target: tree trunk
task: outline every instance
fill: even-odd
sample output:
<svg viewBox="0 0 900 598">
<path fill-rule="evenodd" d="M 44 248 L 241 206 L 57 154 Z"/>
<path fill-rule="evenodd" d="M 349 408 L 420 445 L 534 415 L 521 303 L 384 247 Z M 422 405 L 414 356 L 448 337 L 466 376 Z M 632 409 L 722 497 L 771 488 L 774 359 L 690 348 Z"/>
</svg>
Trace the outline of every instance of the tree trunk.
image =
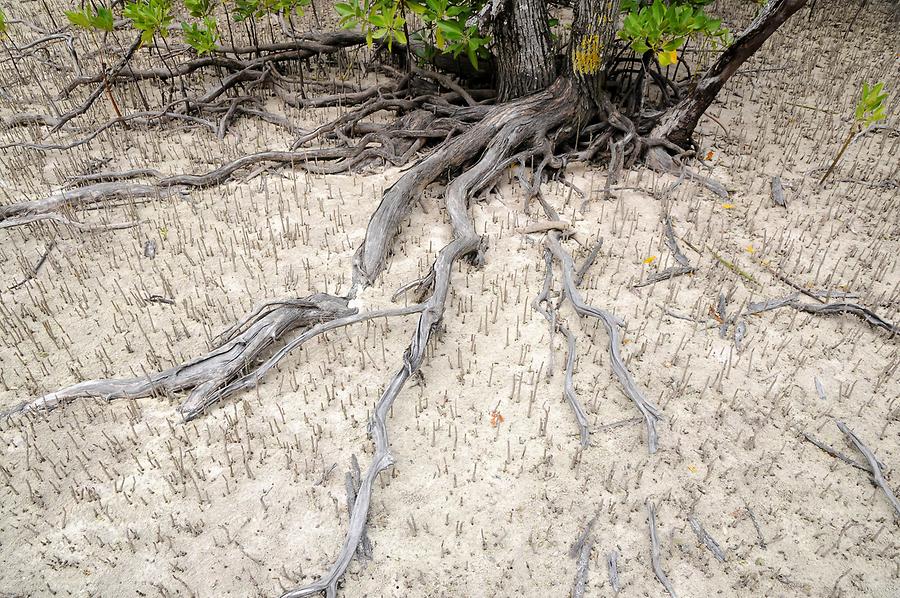
<svg viewBox="0 0 900 598">
<path fill-rule="evenodd" d="M 557 75 L 552 50 L 546 3 L 542 0 L 496 0 L 487 7 L 496 48 L 498 80 L 498 100 L 503 102 L 548 88 Z"/>
<path fill-rule="evenodd" d="M 671 109 L 661 122 L 653 131 L 651 136 L 655 138 L 664 138 L 682 147 L 687 147 L 700 118 L 709 107 L 722 87 L 746 60 L 755 53 L 770 36 L 792 15 L 806 4 L 808 0 L 772 0 L 760 12 L 750 25 L 718 58 L 703 76 L 699 83 L 684 99 Z"/>
<path fill-rule="evenodd" d="M 610 55 L 610 50 L 618 26 L 619 0 L 574 0 L 573 4 L 574 16 L 568 58 L 567 74 L 577 82 L 580 94 L 587 100 L 591 100 L 596 108 L 603 106 L 606 100 L 605 81 L 604 77 L 606 62 Z"/>
</svg>

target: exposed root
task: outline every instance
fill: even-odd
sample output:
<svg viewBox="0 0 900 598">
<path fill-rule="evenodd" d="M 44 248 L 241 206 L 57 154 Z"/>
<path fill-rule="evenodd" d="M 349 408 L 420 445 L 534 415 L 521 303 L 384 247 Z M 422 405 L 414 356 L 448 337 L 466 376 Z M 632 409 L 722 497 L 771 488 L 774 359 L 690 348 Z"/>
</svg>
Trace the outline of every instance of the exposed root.
<svg viewBox="0 0 900 598">
<path fill-rule="evenodd" d="M 545 128 L 556 127 L 572 115 L 564 108 L 570 87 L 564 81 L 551 88 L 552 93 L 543 93 L 495 108 L 484 121 L 460 137 L 447 143 L 405 175 L 389 190 L 369 224 L 366 240 L 358 251 L 355 265 L 354 284 L 365 284 L 369 277 L 380 272 L 387 249 L 387 240 L 393 236 L 382 228 L 373 228 L 378 219 L 408 213 L 412 197 L 404 197 L 403 191 L 417 189 L 417 181 L 405 180 L 412 172 L 420 170 L 427 175 L 439 167 L 447 168 L 446 161 L 459 164 L 466 159 L 447 149 L 451 147 L 464 156 L 471 156 L 485 148 L 480 160 L 450 182 L 445 193 L 445 205 L 451 221 L 453 239 L 439 251 L 433 265 L 433 292 L 426 302 L 413 337 L 403 356 L 403 364 L 389 382 L 375 408 L 369 428 L 376 448 L 372 462 L 362 478 L 353 508 L 348 531 L 341 549 L 328 573 L 311 585 L 284 593 L 282 598 L 300 598 L 324 591 L 329 598 L 336 595 L 337 586 L 359 545 L 366 522 L 375 479 L 379 473 L 393 464 L 385 420 L 393 403 L 410 377 L 417 372 L 425 358 L 428 341 L 441 322 L 449 290 L 453 264 L 462 257 L 478 252 L 483 243 L 468 212 L 468 200 L 497 176 L 506 160 L 520 144 L 541 138 Z M 556 110 L 542 111 L 549 100 L 556 104 Z M 378 237 L 368 241 L 372 231 L 380 232 Z"/>
<path fill-rule="evenodd" d="M 803 312 L 828 315 L 849 313 L 855 315 L 875 327 L 884 329 L 892 335 L 900 334 L 900 326 L 890 323 L 869 309 L 854 303 L 843 302 L 815 304 L 802 302 L 798 300 L 799 293 L 787 297 L 749 304 L 745 313 L 750 316 L 788 306 Z"/>
<path fill-rule="evenodd" d="M 30 214 L 0 220 L 0 229 L 9 228 L 32 223 L 49 221 L 70 226 L 78 230 L 86 232 L 93 232 L 125 229 L 137 226 L 140 222 L 128 222 L 104 224 L 86 224 L 53 212 L 44 212 L 46 213 Z"/>
<path fill-rule="evenodd" d="M 689 522 L 693 530 L 699 541 L 711 551 L 716 559 L 721 562 L 725 562 L 726 558 L 724 553 L 719 545 L 715 540 L 704 528 L 696 518 L 692 514 L 689 518 Z"/>
<path fill-rule="evenodd" d="M 355 310 L 348 308 L 346 299 L 323 294 L 317 294 L 277 308 L 258 318 L 243 331 L 203 356 L 175 367 L 144 377 L 128 379 L 101 379 L 82 382 L 22 403 L 5 414 L 51 409 L 78 398 L 95 397 L 107 400 L 145 397 L 153 395 L 170 395 L 184 390 L 192 389 L 181 410 L 187 419 L 198 414 L 191 406 L 198 405 L 200 409 L 209 403 L 208 398 L 226 385 L 285 334 L 301 326 L 308 326 L 354 314 Z"/>
<path fill-rule="evenodd" d="M 614 593 L 616 594 L 620 591 L 621 586 L 618 574 L 618 560 L 619 554 L 617 550 L 614 550 L 607 555 L 607 564 L 610 583 Z"/>
<path fill-rule="evenodd" d="M 661 416 L 657 408 L 644 397 L 624 363 L 619 348 L 621 343 L 619 328 L 623 323 L 614 315 L 604 310 L 589 305 L 584 302 L 575 283 L 574 263 L 570 254 L 564 250 L 556 233 L 551 233 L 548 237 L 547 246 L 561 265 L 565 294 L 579 316 L 596 318 L 605 326 L 609 339 L 609 353 L 611 366 L 625 393 L 635 404 L 643 416 L 647 432 L 649 453 L 655 453 L 658 447 L 658 437 L 655 424 Z"/>
<path fill-rule="evenodd" d="M 575 278 L 575 284 L 580 287 L 587 272 L 593 264 L 598 256 L 603 244 L 603 238 L 599 238 L 577 272 Z"/>
<path fill-rule="evenodd" d="M 590 556 L 595 540 L 591 533 L 594 522 L 593 518 L 588 524 L 575 544 L 570 552 L 571 555 L 577 557 L 576 575 L 572 593 L 572 598 L 583 598 L 586 589 L 590 560 Z"/>
<path fill-rule="evenodd" d="M 718 196 L 724 199 L 728 199 L 729 194 L 726 188 L 720 183 L 711 178 L 700 174 L 683 165 L 677 164 L 670 153 L 669 153 L 662 147 L 657 146 L 649 149 L 646 155 L 646 161 L 649 166 L 658 172 L 670 174 L 696 181 Z"/>
<path fill-rule="evenodd" d="M 291 352 L 296 348 L 315 337 L 331 330 L 377 318 L 403 316 L 421 312 L 426 306 L 415 304 L 406 307 L 357 313 L 353 310 L 348 310 L 345 315 L 315 324 L 287 343 L 264 362 L 244 375 L 224 385 L 214 385 L 212 390 L 201 393 L 193 393 L 185 400 L 180 409 L 186 420 L 195 418 L 211 405 L 241 391 L 257 386 L 266 374 L 275 367 Z"/>
<path fill-rule="evenodd" d="M 658 580 L 664 587 L 671 598 L 677 598 L 677 595 L 671 583 L 661 565 L 661 550 L 656 528 L 656 516 L 655 507 L 649 499 L 646 503 L 646 507 L 648 514 L 648 521 L 651 544 L 651 558 L 652 568 Z"/>
<path fill-rule="evenodd" d="M 567 342 L 567 355 L 565 371 L 564 395 L 572 410 L 578 425 L 582 448 L 589 446 L 589 436 L 590 432 L 588 420 L 583 408 L 575 393 L 573 377 L 576 354 L 576 337 L 563 325 L 558 321 L 556 311 L 543 305 L 549 303 L 548 295 L 552 282 L 552 256 L 550 251 L 545 251 L 546 276 L 542 290 L 532 303 L 533 308 L 544 316 L 550 325 L 551 339 L 550 337 L 551 357 L 548 372 L 552 370 L 552 336 L 558 331 L 563 334 Z"/>
<path fill-rule="evenodd" d="M 299 60 L 308 58 L 321 54 L 334 52 L 344 48 L 365 44 L 365 37 L 361 34 L 350 31 L 339 30 L 317 34 L 312 34 L 300 39 L 284 43 L 263 45 L 250 48 L 220 48 L 217 54 L 198 58 L 176 65 L 172 68 L 137 69 L 125 66 L 111 71 L 106 80 L 113 84 L 121 81 L 154 80 L 164 81 L 185 76 L 204 68 L 213 67 L 236 73 L 243 72 L 249 76 L 258 75 L 262 66 L 271 63 Z M 68 95 L 80 86 L 103 82 L 104 76 L 100 74 L 76 78 L 65 87 L 61 95 Z M 225 54 L 245 54 L 253 52 L 266 54 L 250 60 L 229 59 Z"/>
<path fill-rule="evenodd" d="M 94 185 L 68 190 L 57 191 L 42 199 L 0 206 L 0 227 L 4 228 L 30 222 L 29 217 L 56 213 L 62 210 L 85 206 L 107 200 L 124 199 L 157 198 L 164 197 L 174 192 L 173 188 L 166 189 L 153 185 L 134 183 L 104 182 Z"/>
<path fill-rule="evenodd" d="M 652 274 L 645 280 L 634 285 L 633 288 L 638 288 L 651 285 L 656 283 L 674 278 L 678 276 L 695 272 L 697 268 L 691 265 L 689 260 L 679 247 L 675 237 L 670 216 L 667 213 L 664 219 L 664 224 L 666 236 L 665 242 L 678 265 L 670 267 L 658 272 Z"/>
<path fill-rule="evenodd" d="M 888 485 L 884 479 L 881 466 L 874 454 L 859 437 L 842 422 L 838 421 L 837 426 L 840 430 L 866 459 L 869 466 L 872 477 L 873 483 L 880 488 L 887 498 L 890 504 L 894 509 L 896 517 L 900 520 L 900 501 Z"/>
</svg>

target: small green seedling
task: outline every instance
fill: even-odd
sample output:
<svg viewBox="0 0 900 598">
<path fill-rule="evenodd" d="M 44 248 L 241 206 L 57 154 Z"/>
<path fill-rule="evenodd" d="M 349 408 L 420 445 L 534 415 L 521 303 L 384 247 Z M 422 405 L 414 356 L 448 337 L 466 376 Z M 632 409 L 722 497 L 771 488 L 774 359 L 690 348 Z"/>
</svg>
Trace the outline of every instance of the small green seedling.
<svg viewBox="0 0 900 598">
<path fill-rule="evenodd" d="M 203 20 L 202 24 L 181 22 L 181 26 L 184 36 L 184 41 L 201 56 L 212 52 L 216 50 L 216 43 L 219 38 L 216 22 L 213 18 L 207 16 Z"/>
<path fill-rule="evenodd" d="M 172 21 L 170 0 L 137 0 L 126 4 L 123 15 L 131 20 L 135 29 L 141 32 L 141 43 L 147 45 L 158 35 L 164 39 L 168 36 L 168 28 Z"/>
<path fill-rule="evenodd" d="M 0 8 L 0 35 L 6 35 L 8 27 L 5 14 L 2 8 Z"/>
<path fill-rule="evenodd" d="M 854 112 L 854 117 L 848 135 L 827 171 L 819 182 L 820 186 L 829 177 L 857 133 L 886 118 L 884 102 L 888 94 L 883 92 L 884 82 L 879 82 L 871 86 L 867 83 L 863 84 L 861 95 Z"/>
<path fill-rule="evenodd" d="M 103 85 L 111 105 L 117 116 L 121 118 L 122 114 L 110 88 L 106 75 L 106 44 L 98 40 L 98 33 L 102 32 L 104 36 L 114 30 L 114 23 L 112 11 L 108 8 L 103 6 L 93 9 L 89 6 L 85 6 L 79 11 L 65 11 L 66 19 L 74 26 L 89 31 L 94 42 L 98 49 L 102 58 L 103 76 Z"/>
<path fill-rule="evenodd" d="M 99 31 L 110 32 L 114 29 L 113 18 L 111 10 L 102 6 L 93 10 L 89 6 L 85 6 L 81 11 L 65 11 L 65 15 L 70 23 L 75 26 L 92 32 Z"/>
</svg>

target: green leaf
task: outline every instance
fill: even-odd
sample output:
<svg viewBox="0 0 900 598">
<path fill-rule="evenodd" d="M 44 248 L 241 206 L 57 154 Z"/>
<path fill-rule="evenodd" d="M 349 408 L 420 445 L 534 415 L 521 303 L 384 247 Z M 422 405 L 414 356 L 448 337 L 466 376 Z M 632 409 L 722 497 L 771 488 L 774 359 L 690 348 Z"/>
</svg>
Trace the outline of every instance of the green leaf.
<svg viewBox="0 0 900 598">
<path fill-rule="evenodd" d="M 684 44 L 685 38 L 681 37 L 670 41 L 663 45 L 663 50 L 669 52 L 677 50 Z"/>
<path fill-rule="evenodd" d="M 639 39 L 631 43 L 631 47 L 634 52 L 639 55 L 643 55 L 646 52 L 650 50 L 650 48 L 644 41 Z"/>
<path fill-rule="evenodd" d="M 448 39 L 458 39 L 462 36 L 464 31 L 461 25 L 454 21 L 442 21 L 437 21 L 437 27 L 442 30 Z"/>
<path fill-rule="evenodd" d="M 467 49 L 467 54 L 470 62 L 474 69 L 478 70 L 477 47 L 470 44 Z"/>
<path fill-rule="evenodd" d="M 68 20 L 72 25 L 85 29 L 91 29 L 91 15 L 88 8 L 84 8 L 84 11 L 65 11 L 65 14 Z"/>
<path fill-rule="evenodd" d="M 113 16 L 111 10 L 105 7 L 101 7 L 97 9 L 95 17 L 92 20 L 92 25 L 96 28 L 108 32 L 112 32 L 114 28 Z"/>
</svg>

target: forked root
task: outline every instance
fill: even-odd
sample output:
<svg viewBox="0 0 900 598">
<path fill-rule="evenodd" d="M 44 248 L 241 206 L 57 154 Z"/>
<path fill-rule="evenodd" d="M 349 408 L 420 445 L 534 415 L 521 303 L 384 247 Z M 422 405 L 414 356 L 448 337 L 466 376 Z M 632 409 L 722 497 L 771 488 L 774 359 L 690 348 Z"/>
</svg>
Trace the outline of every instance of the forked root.
<svg viewBox="0 0 900 598">
<path fill-rule="evenodd" d="M 22 403 L 3 415 L 32 411 L 52 409 L 78 398 L 96 397 L 108 400 L 124 398 L 138 398 L 156 395 L 169 395 L 191 388 L 191 392 L 180 408 L 188 420 L 223 395 L 221 391 L 246 368 L 283 336 L 293 330 L 340 319 L 356 313 L 356 309 L 348 308 L 346 299 L 325 294 L 314 294 L 304 299 L 288 301 L 257 317 L 243 329 L 203 356 L 172 368 L 148 376 L 128 379 L 101 379 L 85 381 Z"/>
</svg>

